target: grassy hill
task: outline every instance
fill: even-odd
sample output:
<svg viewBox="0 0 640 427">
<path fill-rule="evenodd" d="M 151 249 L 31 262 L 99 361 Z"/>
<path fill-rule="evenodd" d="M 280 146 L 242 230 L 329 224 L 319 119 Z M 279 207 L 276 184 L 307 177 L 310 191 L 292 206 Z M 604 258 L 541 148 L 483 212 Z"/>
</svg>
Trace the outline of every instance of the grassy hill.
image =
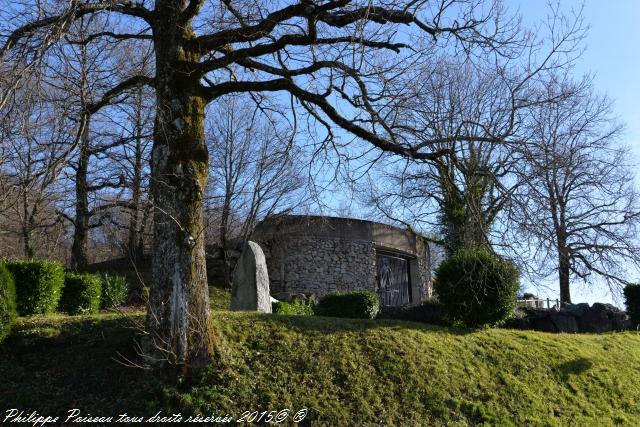
<svg viewBox="0 0 640 427">
<path fill-rule="evenodd" d="M 640 425 L 640 334 L 624 333 L 597 335 L 559 335 L 498 329 L 477 331 L 435 327 L 400 321 L 366 321 L 316 317 L 295 317 L 214 311 L 214 321 L 226 345 L 226 371 L 206 373 L 200 382 L 186 391 L 158 383 L 146 370 L 125 366 L 136 355 L 131 343 L 136 331 L 135 323 L 144 321 L 142 312 L 128 315 L 110 314 L 82 317 L 53 316 L 21 319 L 12 336 L 0 348 L 0 410 L 16 407 L 64 415 L 67 409 L 76 407 L 92 415 L 118 414 L 126 411 L 131 415 L 152 415 L 159 410 L 239 416 L 243 411 L 311 408 L 307 419 L 313 425 L 563 425 Z"/>
</svg>

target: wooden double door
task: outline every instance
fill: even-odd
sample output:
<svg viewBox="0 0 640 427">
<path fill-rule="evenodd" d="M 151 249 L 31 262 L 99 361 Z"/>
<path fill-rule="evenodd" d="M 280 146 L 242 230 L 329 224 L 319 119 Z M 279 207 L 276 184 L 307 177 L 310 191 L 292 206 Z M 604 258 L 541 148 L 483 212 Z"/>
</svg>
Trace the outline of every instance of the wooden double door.
<svg viewBox="0 0 640 427">
<path fill-rule="evenodd" d="M 381 305 L 386 306 L 400 306 L 408 304 L 412 301 L 411 290 L 409 264 L 409 260 L 399 255 L 385 252 L 378 252 L 376 256 L 377 278 L 377 292 L 380 298 Z"/>
</svg>

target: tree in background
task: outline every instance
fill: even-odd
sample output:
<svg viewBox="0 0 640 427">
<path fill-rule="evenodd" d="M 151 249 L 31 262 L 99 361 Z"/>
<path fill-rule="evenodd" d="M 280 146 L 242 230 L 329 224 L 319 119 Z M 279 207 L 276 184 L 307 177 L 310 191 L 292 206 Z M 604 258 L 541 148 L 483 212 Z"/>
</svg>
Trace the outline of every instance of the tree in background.
<svg viewBox="0 0 640 427">
<path fill-rule="evenodd" d="M 501 212 L 511 201 L 512 195 L 521 183 L 516 178 L 514 166 L 519 159 L 517 147 L 525 142 L 522 132 L 529 109 L 534 106 L 557 101 L 552 95 L 542 96 L 538 92 L 536 83 L 526 83 L 531 75 L 518 70 L 521 75 L 500 73 L 493 64 L 480 64 L 446 58 L 417 69 L 411 83 L 405 85 L 404 100 L 395 107 L 402 113 L 405 126 L 412 130 L 414 140 L 427 143 L 444 135 L 453 135 L 433 145 L 445 154 L 428 163 L 404 162 L 383 163 L 377 173 L 384 178 L 372 184 L 368 190 L 369 203 L 388 218 L 410 224 L 421 224 L 438 235 L 448 257 L 461 248 L 493 249 L 494 240 L 491 234 Z M 556 67 L 563 68 L 565 64 L 545 68 L 544 74 Z M 495 141 L 494 135 L 505 135 L 501 141 Z M 454 135 L 478 135 L 474 139 Z"/>
<path fill-rule="evenodd" d="M 73 214 L 68 216 L 62 209 L 59 213 L 72 224 L 74 229 L 71 253 L 71 267 L 80 271 L 86 270 L 89 261 L 87 249 L 90 231 L 101 226 L 114 208 L 129 208 L 129 202 L 122 199 L 125 185 L 125 171 L 113 161 L 114 152 L 129 144 L 139 144 L 139 140 L 143 135 L 136 134 L 136 129 L 141 126 L 133 122 L 146 113 L 138 100 L 139 111 L 128 121 L 114 105 L 126 101 L 138 87 L 127 90 L 112 90 L 116 84 L 130 75 L 145 72 L 134 66 L 145 68 L 149 58 L 138 52 L 133 56 L 125 56 L 132 53 L 125 44 L 115 44 L 101 38 L 94 38 L 95 34 L 105 30 L 107 23 L 97 17 L 83 17 L 72 23 L 65 36 L 68 43 L 57 45 L 51 51 L 55 57 L 49 69 L 48 82 L 66 94 L 69 107 L 68 128 L 73 140 L 73 155 L 69 164 L 71 170 L 70 179 L 74 186 L 75 197 L 71 202 Z M 119 65 L 123 63 L 137 64 L 132 67 Z M 135 130 L 128 130 L 128 124 Z M 100 166 L 91 167 L 94 162 Z"/>
<path fill-rule="evenodd" d="M 223 265 L 223 279 L 225 287 L 230 285 L 231 276 L 230 241 L 234 237 L 244 240 L 250 235 L 258 220 L 302 206 L 305 201 L 304 188 L 306 184 L 303 161 L 300 148 L 294 144 L 295 135 L 280 114 L 271 114 L 260 108 L 249 109 L 251 97 L 238 95 L 226 97 L 217 102 L 207 118 L 207 142 L 211 158 L 210 171 L 210 182 L 207 193 L 208 212 L 217 211 L 218 215 L 213 216 Z"/>
<path fill-rule="evenodd" d="M 520 239 L 528 238 L 522 246 L 530 246 L 525 252 L 533 253 L 536 267 L 543 275 L 558 274 L 561 303 L 571 303 L 571 283 L 577 279 L 587 281 L 595 277 L 603 279 L 613 291 L 628 283 L 626 275 L 631 267 L 640 267 L 640 248 L 637 236 L 640 223 L 640 197 L 634 184 L 635 180 L 629 161 L 631 157 L 628 149 L 618 143 L 623 129 L 613 116 L 611 103 L 607 98 L 597 95 L 587 79 L 575 82 L 565 75 L 555 75 L 547 82 L 545 96 L 557 98 L 557 102 L 542 105 L 532 110 L 529 125 L 530 138 L 527 144 L 520 146 L 522 161 L 518 162 L 520 178 L 525 184 L 518 191 L 519 206 L 512 213 Z"/>
<path fill-rule="evenodd" d="M 64 230 L 57 218 L 55 204 L 61 200 L 62 191 L 59 179 L 67 163 L 72 151 L 66 128 L 65 118 L 68 111 L 68 107 L 60 93 L 47 84 L 42 74 L 35 74 L 25 81 L 18 94 L 21 102 L 13 106 L 2 119 L 0 138 L 4 159 L 2 170 L 4 188 L 2 218 L 5 230 L 11 234 L 16 233 L 23 247 L 23 255 L 27 258 L 33 258 L 37 255 L 53 254 L 59 246 Z M 16 257 L 15 246 L 10 252 L 3 255 Z"/>
</svg>

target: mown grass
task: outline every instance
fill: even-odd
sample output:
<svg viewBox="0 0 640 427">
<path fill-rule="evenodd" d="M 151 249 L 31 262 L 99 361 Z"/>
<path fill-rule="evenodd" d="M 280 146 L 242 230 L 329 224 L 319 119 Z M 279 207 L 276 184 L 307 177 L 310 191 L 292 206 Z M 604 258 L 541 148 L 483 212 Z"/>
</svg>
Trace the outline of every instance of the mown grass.
<svg viewBox="0 0 640 427">
<path fill-rule="evenodd" d="M 311 408 L 307 421 L 314 425 L 550 425 L 640 425 L 640 335 L 632 333 L 593 335 L 550 334 L 496 329 L 476 331 L 428 326 L 410 322 L 265 315 L 215 310 L 214 323 L 224 341 L 226 369 L 207 372 L 195 386 L 179 389 L 159 382 L 146 371 L 121 365 L 122 360 L 136 358 L 132 343 L 136 330 L 132 322 L 144 320 L 141 312 L 126 318 L 114 313 L 83 317 L 52 316 L 21 319 L 11 337 L 0 348 L 0 409 L 16 407 L 58 412 L 74 407 L 93 414 L 116 413 L 151 415 L 158 410 L 190 413 L 239 415 L 243 411 Z"/>
</svg>

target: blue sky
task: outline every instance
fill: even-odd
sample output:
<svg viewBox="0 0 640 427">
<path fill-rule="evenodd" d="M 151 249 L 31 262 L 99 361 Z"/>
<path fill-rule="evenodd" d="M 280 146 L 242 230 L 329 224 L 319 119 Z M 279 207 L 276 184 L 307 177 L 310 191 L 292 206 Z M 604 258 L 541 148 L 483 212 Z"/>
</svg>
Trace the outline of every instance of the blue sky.
<svg viewBox="0 0 640 427">
<path fill-rule="evenodd" d="M 583 15 L 585 23 L 590 28 L 585 43 L 585 52 L 578 61 L 576 70 L 580 73 L 594 73 L 594 87 L 614 99 L 616 111 L 621 119 L 628 126 L 624 142 L 633 149 L 638 158 L 640 155 L 640 0 L 560 0 L 560 8 L 564 11 L 578 10 L 584 5 Z M 546 2 L 541 0 L 505 0 L 505 5 L 510 9 L 515 10 L 519 9 L 526 25 L 534 24 L 545 18 L 549 10 Z"/>
<path fill-rule="evenodd" d="M 567 15 L 584 7 L 582 13 L 584 25 L 590 27 L 583 43 L 584 51 L 582 55 L 577 61 L 575 70 L 576 78 L 585 73 L 593 75 L 595 89 L 612 99 L 617 116 L 626 126 L 626 131 L 622 142 L 631 148 L 635 155 L 629 162 L 635 164 L 640 164 L 640 0 L 559 0 L 559 10 Z M 521 14 L 525 28 L 532 28 L 545 21 L 551 10 L 546 0 L 503 0 L 509 12 Z M 605 286 L 595 286 L 574 282 L 571 289 L 573 302 L 606 302 L 621 305 L 622 301 L 613 297 Z M 350 192 L 334 192 L 324 199 L 333 210 L 333 214 L 362 217 L 361 207 L 350 196 Z M 551 277 L 549 281 L 531 291 L 544 298 L 558 298 L 557 278 Z M 637 180 L 640 188 L 640 168 L 639 166 Z M 640 281 L 640 277 L 633 276 L 628 278 Z"/>
<path fill-rule="evenodd" d="M 640 0 L 560 0 L 559 6 L 562 11 L 569 12 L 573 9 L 578 10 L 584 5 L 583 16 L 584 20 L 589 29 L 585 43 L 585 51 L 578 61 L 576 71 L 580 73 L 594 73 L 594 86 L 600 91 L 607 94 L 615 103 L 615 110 L 619 117 L 626 125 L 626 131 L 623 142 L 633 150 L 635 157 L 632 161 L 638 164 L 640 157 Z M 505 5 L 512 10 L 520 9 L 525 25 L 532 25 L 544 19 L 549 12 L 547 2 L 540 0 L 505 0 Z M 615 302 L 605 289 L 584 288 L 578 285 L 572 290 L 574 302 Z M 550 291 L 548 296 L 555 298 L 555 293 Z M 640 175 L 636 178 L 640 185 Z"/>
</svg>

